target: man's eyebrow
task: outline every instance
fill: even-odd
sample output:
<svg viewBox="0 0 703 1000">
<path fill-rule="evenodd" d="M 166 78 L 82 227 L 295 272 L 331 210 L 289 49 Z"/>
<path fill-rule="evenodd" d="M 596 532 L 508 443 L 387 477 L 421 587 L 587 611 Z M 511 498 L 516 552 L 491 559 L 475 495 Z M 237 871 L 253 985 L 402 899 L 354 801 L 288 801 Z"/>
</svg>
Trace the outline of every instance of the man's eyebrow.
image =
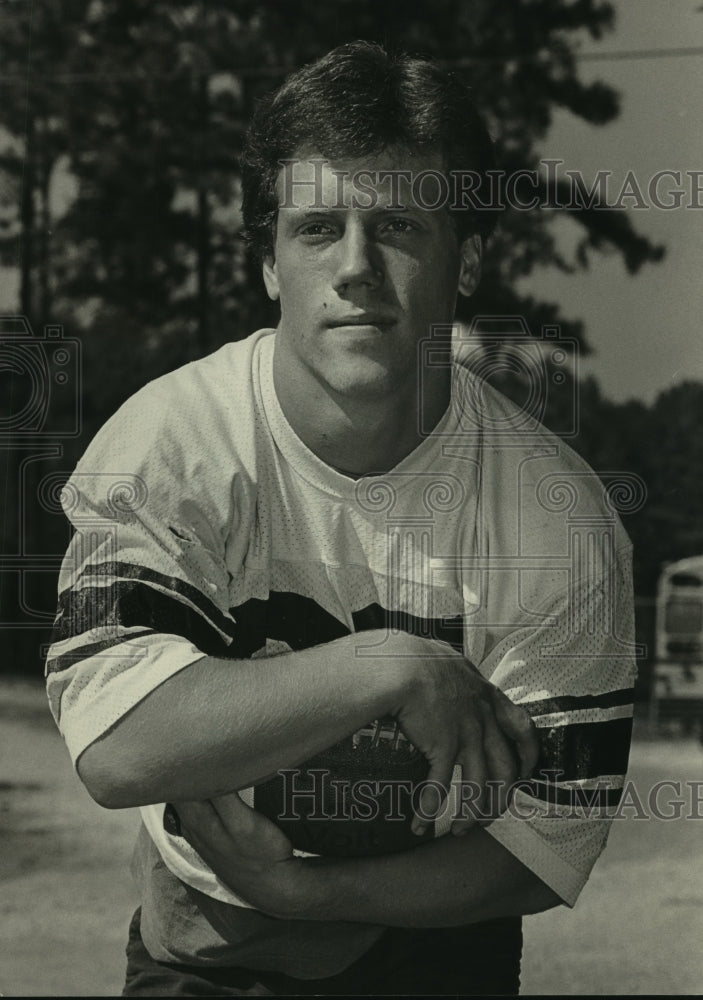
<svg viewBox="0 0 703 1000">
<path fill-rule="evenodd" d="M 393 212 L 401 212 L 405 214 L 425 215 L 425 210 L 416 204 L 412 203 L 407 205 L 389 204 L 391 205 L 376 204 L 368 206 L 360 205 L 354 206 L 334 204 L 322 204 L 315 206 L 279 205 L 279 214 L 284 213 L 290 220 L 301 221 L 323 217 L 345 216 L 349 211 L 361 211 L 366 214 L 385 216 Z"/>
<path fill-rule="evenodd" d="M 304 218 L 321 215 L 327 215 L 333 213 L 338 213 L 346 211 L 346 206 L 328 205 L 323 205 L 302 207 L 295 205 L 285 205 L 280 207 L 287 211 L 295 211 L 299 217 Z"/>
<path fill-rule="evenodd" d="M 337 208 L 328 206 L 315 208 L 311 207 L 303 208 L 293 205 L 289 206 L 279 206 L 278 217 L 281 223 L 293 226 L 298 226 L 307 222 L 324 220 L 331 221 L 338 217 L 342 216 L 346 211 L 342 208 Z"/>
</svg>

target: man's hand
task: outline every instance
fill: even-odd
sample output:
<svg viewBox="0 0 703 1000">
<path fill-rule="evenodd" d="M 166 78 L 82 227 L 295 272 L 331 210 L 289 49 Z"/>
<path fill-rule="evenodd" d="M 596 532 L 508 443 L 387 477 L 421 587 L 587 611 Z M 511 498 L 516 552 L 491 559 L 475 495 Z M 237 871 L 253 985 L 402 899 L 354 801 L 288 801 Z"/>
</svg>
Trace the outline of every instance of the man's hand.
<svg viewBox="0 0 703 1000">
<path fill-rule="evenodd" d="M 221 881 L 254 907 L 272 916 L 286 917 L 290 911 L 297 911 L 304 899 L 302 862 L 293 855 L 292 845 L 283 832 L 265 817 L 245 804 L 236 792 L 212 800 L 181 802 L 174 804 L 181 833 Z"/>
<path fill-rule="evenodd" d="M 447 790 L 455 764 L 461 765 L 463 782 L 471 782 L 482 791 L 472 801 L 473 815 L 455 819 L 451 832 L 459 836 L 475 824 L 477 815 L 494 818 L 505 810 L 510 790 L 516 779 L 529 777 L 538 759 L 539 747 L 535 727 L 529 715 L 481 675 L 472 664 L 446 644 L 412 638 L 415 657 L 418 653 L 418 641 L 425 644 L 428 656 L 419 658 L 394 712 L 406 736 L 427 757 L 430 767 L 427 781 L 437 782 Z M 420 802 L 422 815 L 430 815 L 438 809 L 437 794 L 427 787 Z M 426 825 L 420 817 L 414 817 L 413 832 L 422 833 Z"/>
<path fill-rule="evenodd" d="M 558 897 L 484 830 L 475 827 L 466 838 L 443 837 L 409 851 L 367 859 L 294 858 L 289 840 L 273 823 L 244 804 L 235 793 L 210 801 L 176 803 L 181 832 L 223 883 L 258 910 L 281 919 L 356 921 L 394 926 L 421 927 L 450 926 L 512 914 L 539 912 L 561 902 Z"/>
<path fill-rule="evenodd" d="M 77 765 L 80 776 L 95 799 L 110 809 L 153 803 L 212 799 L 259 783 L 282 768 L 298 766 L 379 717 L 395 715 L 409 740 L 425 754 L 431 766 L 429 778 L 447 788 L 455 762 L 462 766 L 464 779 L 482 788 L 488 778 L 507 790 L 517 776 L 528 777 L 537 759 L 537 743 L 528 713 L 511 703 L 464 658 L 445 643 L 402 633 L 391 635 L 380 629 L 354 633 L 323 645 L 267 658 L 237 661 L 204 657 L 159 685 L 80 755 Z M 430 815 L 438 804 L 431 788 L 421 806 Z M 459 823 L 455 833 L 472 822 Z"/>
</svg>

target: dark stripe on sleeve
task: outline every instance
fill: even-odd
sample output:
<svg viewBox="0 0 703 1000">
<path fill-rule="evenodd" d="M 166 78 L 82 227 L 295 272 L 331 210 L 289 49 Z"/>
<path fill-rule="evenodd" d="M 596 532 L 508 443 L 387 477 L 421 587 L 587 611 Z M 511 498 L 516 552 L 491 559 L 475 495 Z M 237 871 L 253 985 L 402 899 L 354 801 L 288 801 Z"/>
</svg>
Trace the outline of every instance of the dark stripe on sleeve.
<svg viewBox="0 0 703 1000">
<path fill-rule="evenodd" d="M 117 581 L 109 586 L 93 588 L 89 587 L 74 591 L 64 591 L 59 599 L 59 613 L 55 627 L 54 641 L 75 637 L 95 628 L 121 625 L 126 627 L 141 626 L 159 632 L 180 635 L 192 642 L 200 651 L 213 656 L 231 656 L 229 645 L 200 613 L 167 595 L 142 582 Z M 234 628 L 230 622 L 230 634 Z"/>
<path fill-rule="evenodd" d="M 283 641 L 295 651 L 330 642 L 349 634 L 349 630 L 343 623 L 312 599 L 292 592 L 271 591 L 267 599 L 252 598 L 230 610 L 237 623 L 232 651 L 228 655 L 247 658 L 265 645 L 267 639 Z"/>
<path fill-rule="evenodd" d="M 533 717 L 546 714 L 597 708 L 608 708 L 629 705 L 633 703 L 633 688 L 628 688 L 594 695 L 576 696 L 564 696 L 521 703 L 522 707 Z"/>
<path fill-rule="evenodd" d="M 522 790 L 534 798 L 549 803 L 567 806 L 576 806 L 587 809 L 618 805 L 623 793 L 623 788 L 563 788 L 547 782 L 531 780 L 520 782 L 515 786 L 517 790 Z"/>
<path fill-rule="evenodd" d="M 90 564 L 84 567 L 80 575 L 80 579 L 96 577 L 111 580 L 132 580 L 153 583 L 186 599 L 194 605 L 218 628 L 227 634 L 231 633 L 232 623 L 207 596 L 195 587 L 177 577 L 168 576 L 150 568 L 123 562 L 106 562 L 94 565 Z M 69 591 L 64 591 L 59 597 L 59 603 L 63 595 Z"/>
<path fill-rule="evenodd" d="M 593 778 L 606 774 L 625 774 L 627 768 L 633 718 L 622 718 L 603 722 L 585 723 L 554 727 L 537 728 L 537 734 L 540 746 L 540 754 L 534 774 L 538 775 L 542 771 L 550 772 L 553 781 Z"/>
<path fill-rule="evenodd" d="M 83 660 L 128 641 L 149 635 L 158 634 L 152 629 L 146 629 L 126 635 L 118 635 L 105 640 L 84 645 L 51 660 L 47 662 L 47 673 L 53 673 L 60 672 Z"/>
<path fill-rule="evenodd" d="M 376 602 L 352 614 L 355 631 L 379 629 L 389 629 L 406 632 L 412 635 L 446 642 L 459 652 L 463 652 L 463 615 L 432 619 L 419 617 L 406 612 L 386 609 Z"/>
</svg>

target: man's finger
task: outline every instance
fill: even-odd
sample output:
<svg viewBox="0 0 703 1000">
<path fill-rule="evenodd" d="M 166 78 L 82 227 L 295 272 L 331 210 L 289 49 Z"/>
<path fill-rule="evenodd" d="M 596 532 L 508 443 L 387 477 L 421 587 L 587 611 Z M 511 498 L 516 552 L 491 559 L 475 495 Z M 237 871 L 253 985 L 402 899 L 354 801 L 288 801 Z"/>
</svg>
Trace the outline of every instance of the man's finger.
<svg viewBox="0 0 703 1000">
<path fill-rule="evenodd" d="M 519 774 L 519 761 L 512 742 L 508 740 L 498 726 L 494 719 L 487 719 L 485 728 L 484 745 L 489 772 L 489 779 L 486 796 L 484 797 L 485 813 L 485 821 L 492 821 L 506 810 L 510 792 Z"/>
<path fill-rule="evenodd" d="M 436 815 L 440 813 L 447 796 L 453 770 L 454 762 L 450 755 L 445 753 L 431 761 L 429 771 L 419 798 L 418 811 L 413 818 L 411 825 L 412 832 L 419 836 L 423 834 Z"/>
<path fill-rule="evenodd" d="M 520 761 L 520 770 L 519 777 L 524 779 L 530 777 L 537 763 L 539 755 L 539 744 L 536 727 L 530 716 L 524 708 L 515 704 L 499 690 L 495 689 L 493 699 L 496 720 L 502 732 L 514 742 Z"/>
<path fill-rule="evenodd" d="M 486 720 L 484 730 L 484 751 L 486 758 L 489 780 L 507 785 L 511 785 L 517 778 L 520 770 L 520 762 L 515 744 L 502 731 L 494 718 L 489 716 Z"/>
<path fill-rule="evenodd" d="M 462 835 L 475 825 L 480 815 L 482 799 L 488 774 L 487 765 L 483 743 L 482 727 L 472 731 L 470 744 L 465 746 L 459 757 L 458 763 L 462 766 L 462 777 L 458 799 L 458 817 L 452 822 L 451 831 L 454 836 Z"/>
<path fill-rule="evenodd" d="M 226 836 L 226 831 L 211 801 L 207 800 L 185 801 L 169 804 L 170 810 L 175 814 L 181 835 L 200 853 L 204 845 L 216 847 L 220 846 Z M 166 813 L 163 820 L 166 822 Z"/>
<path fill-rule="evenodd" d="M 257 813 L 243 801 L 236 791 L 225 795 L 216 797 L 210 801 L 224 827 L 232 834 L 241 833 L 244 837 L 256 833 L 257 823 Z"/>
<path fill-rule="evenodd" d="M 255 858 L 281 861 L 286 860 L 292 855 L 293 848 L 286 834 L 269 819 L 244 802 L 238 793 L 234 792 L 223 796 L 216 797 L 212 802 L 227 836 L 230 850 L 234 850 L 243 858 Z"/>
<path fill-rule="evenodd" d="M 451 832 L 453 836 L 461 836 L 476 825 L 478 808 L 476 804 L 480 793 L 479 787 L 471 781 L 464 782 L 463 778 L 457 789 L 457 793 L 455 798 L 456 814 L 452 819 Z"/>
</svg>

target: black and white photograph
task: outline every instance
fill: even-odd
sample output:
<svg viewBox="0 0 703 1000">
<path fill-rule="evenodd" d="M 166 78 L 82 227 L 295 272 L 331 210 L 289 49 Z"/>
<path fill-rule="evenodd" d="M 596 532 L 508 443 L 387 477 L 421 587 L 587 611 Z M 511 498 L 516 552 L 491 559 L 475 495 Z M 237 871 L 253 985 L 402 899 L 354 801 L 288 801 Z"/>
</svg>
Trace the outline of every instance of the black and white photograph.
<svg viewBox="0 0 703 1000">
<path fill-rule="evenodd" d="M 703 4 L 698 0 L 211 0 L 0 0 L 0 996 L 683 996 L 703 994 L 703 335 Z"/>
</svg>

